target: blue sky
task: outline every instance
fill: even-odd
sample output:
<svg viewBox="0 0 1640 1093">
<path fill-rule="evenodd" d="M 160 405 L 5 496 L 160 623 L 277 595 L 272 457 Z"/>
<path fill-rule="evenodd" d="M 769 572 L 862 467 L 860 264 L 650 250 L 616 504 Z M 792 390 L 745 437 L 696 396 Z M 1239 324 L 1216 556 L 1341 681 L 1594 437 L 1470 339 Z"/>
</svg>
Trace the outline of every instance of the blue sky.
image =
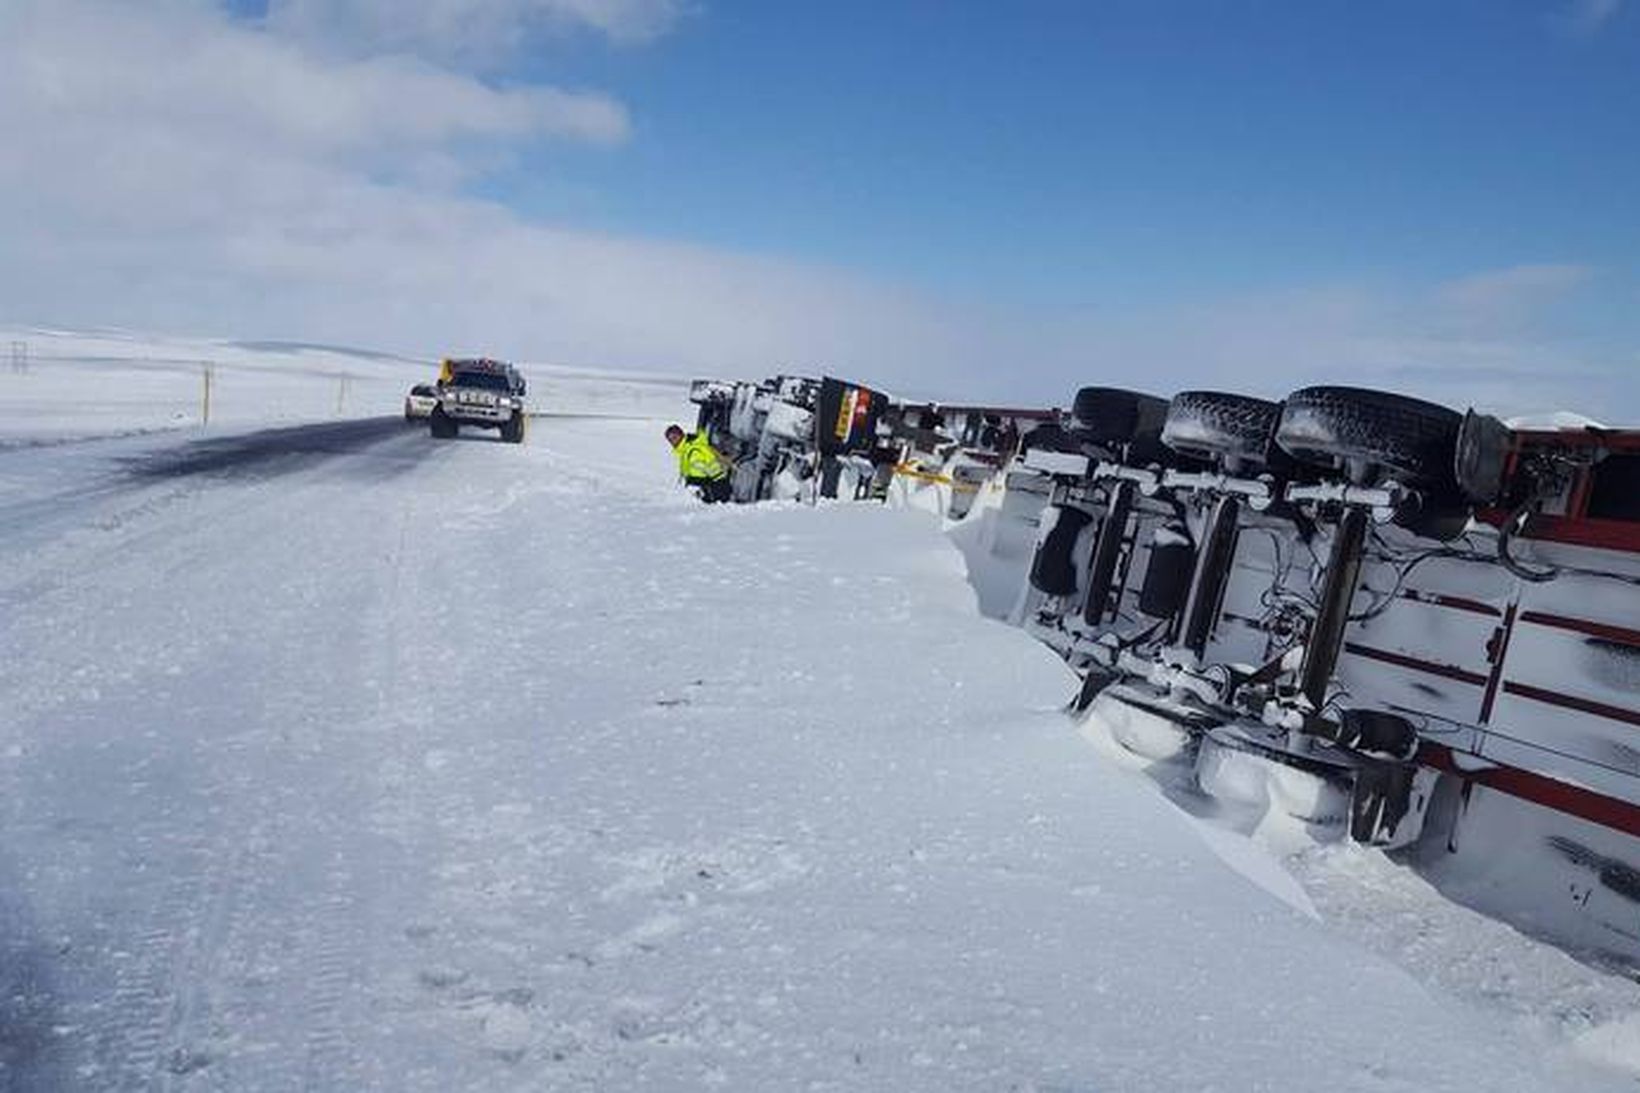
<svg viewBox="0 0 1640 1093">
<path fill-rule="evenodd" d="M 357 341 L 408 349 L 445 344 L 569 363 L 677 371 L 827 368 L 906 388 L 1045 399 L 1116 369 L 1136 369 L 1159 391 L 1203 383 L 1277 394 L 1297 382 L 1346 378 L 1483 404 L 1613 406 L 1640 421 L 1640 3 L 1616 0 L 977 3 L 684 0 L 13 0 L 0 24 L 0 118 L 23 135 L 0 158 L 69 163 L 74 184 L 0 171 L 0 227 L 37 247 L 4 293 L 20 319 L 226 328 L 225 333 Z"/>
<path fill-rule="evenodd" d="M 1523 3 L 1131 4 L 715 4 L 682 21 L 670 37 L 642 50 L 547 48 L 527 64 L 564 82 L 616 87 L 634 112 L 634 139 L 618 150 L 545 151 L 491 182 L 492 192 L 533 215 L 809 258 L 971 291 L 1042 300 L 1126 299 L 1357 278 L 1430 282 L 1524 262 L 1577 261 L 1632 274 L 1640 231 L 1633 195 L 1640 189 L 1640 21 L 1619 10 L 1601 26 L 1574 30 L 1569 7 Z"/>
</svg>

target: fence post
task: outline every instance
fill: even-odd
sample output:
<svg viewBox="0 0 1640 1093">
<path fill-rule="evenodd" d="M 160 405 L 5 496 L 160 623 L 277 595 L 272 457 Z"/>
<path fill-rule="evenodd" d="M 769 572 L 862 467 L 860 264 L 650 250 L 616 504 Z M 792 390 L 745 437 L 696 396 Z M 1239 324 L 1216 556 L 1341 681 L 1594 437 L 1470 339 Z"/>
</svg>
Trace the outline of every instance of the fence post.
<svg viewBox="0 0 1640 1093">
<path fill-rule="evenodd" d="M 202 368 L 202 389 L 201 422 L 202 426 L 209 425 L 211 406 L 214 372 L 214 366 L 209 362 L 204 362 Z"/>
<path fill-rule="evenodd" d="M 339 417 L 343 415 L 348 383 L 348 376 L 344 373 L 340 373 L 336 376 L 338 381 L 335 416 Z"/>
</svg>

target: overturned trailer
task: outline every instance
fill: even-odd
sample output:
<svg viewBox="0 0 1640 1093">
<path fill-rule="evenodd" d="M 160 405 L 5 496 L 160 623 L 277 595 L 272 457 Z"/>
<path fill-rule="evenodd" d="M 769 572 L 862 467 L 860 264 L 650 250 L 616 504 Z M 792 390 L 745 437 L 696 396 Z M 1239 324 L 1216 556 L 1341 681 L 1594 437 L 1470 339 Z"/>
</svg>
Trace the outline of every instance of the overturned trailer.
<svg viewBox="0 0 1640 1093">
<path fill-rule="evenodd" d="M 1110 388 L 1084 389 L 1064 430 L 1024 452 L 1022 470 L 1051 485 L 1016 619 L 1085 674 L 1079 705 L 1126 752 L 1211 799 L 1224 817 L 1249 829 L 1276 826 L 1397 849 L 1452 893 L 1573 946 L 1640 958 L 1640 610 L 1640 430 L 1512 429 L 1493 419 L 1379 391 L 1315 386 L 1274 402 L 1215 392 L 1186 392 L 1168 400 Z"/>
<path fill-rule="evenodd" d="M 1061 417 L 1059 410 L 974 404 L 910 403 L 891 402 L 884 415 L 885 434 L 899 450 L 899 462 L 895 469 L 906 494 L 925 493 L 934 495 L 931 507 L 950 520 L 961 520 L 968 516 L 980 494 L 989 486 L 1000 490 L 1008 482 L 1008 501 L 1030 509 L 1021 516 L 1032 523 L 1046 493 L 1033 504 L 1021 494 L 1030 484 L 1017 486 L 1010 476 L 1017 467 L 1016 457 L 1024 437 L 1040 427 L 1057 425 Z"/>
</svg>

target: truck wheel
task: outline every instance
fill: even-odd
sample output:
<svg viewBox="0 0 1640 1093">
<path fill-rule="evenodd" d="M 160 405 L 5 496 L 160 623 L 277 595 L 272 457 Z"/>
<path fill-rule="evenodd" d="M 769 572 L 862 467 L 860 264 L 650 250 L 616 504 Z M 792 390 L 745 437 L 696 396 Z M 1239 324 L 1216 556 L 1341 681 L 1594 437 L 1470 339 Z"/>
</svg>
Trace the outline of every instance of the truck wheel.
<svg viewBox="0 0 1640 1093">
<path fill-rule="evenodd" d="M 1386 712 L 1362 708 L 1355 708 L 1342 711 L 1336 743 L 1352 750 L 1396 760 L 1410 760 L 1417 752 L 1419 738 L 1416 728 L 1406 718 Z"/>
<path fill-rule="evenodd" d="M 1383 474 L 1409 484 L 1455 491 L 1455 451 L 1462 416 L 1446 407 L 1401 395 L 1367 389 L 1323 386 L 1301 389 L 1287 398 L 1276 431 L 1276 444 L 1298 460 L 1323 466 L 1344 465 L 1354 478 L 1370 480 Z"/>
<path fill-rule="evenodd" d="M 1076 438 L 1056 423 L 1045 423 L 1034 428 L 1024 434 L 1021 441 L 1020 451 L 1021 455 L 1032 449 L 1073 454 L 1080 454 L 1081 447 Z"/>
<path fill-rule="evenodd" d="M 1159 439 L 1161 426 L 1167 410 L 1167 400 L 1124 389 L 1090 386 L 1078 390 L 1073 403 L 1072 416 L 1075 424 L 1087 439 L 1097 444 L 1122 444 L 1138 440 Z"/>
<path fill-rule="evenodd" d="M 439 409 L 435 408 L 428 419 L 431 437 L 442 439 L 454 438 L 458 433 L 459 426 Z"/>
<path fill-rule="evenodd" d="M 1213 460 L 1245 461 L 1261 465 L 1269 463 L 1282 410 L 1281 404 L 1239 395 L 1207 391 L 1187 391 L 1176 395 L 1169 405 L 1161 436 L 1162 442 L 1172 449 L 1189 456 Z"/>
<path fill-rule="evenodd" d="M 500 427 L 500 437 L 504 442 L 516 444 L 522 443 L 524 438 L 524 419 L 522 415 L 515 415 Z"/>
</svg>

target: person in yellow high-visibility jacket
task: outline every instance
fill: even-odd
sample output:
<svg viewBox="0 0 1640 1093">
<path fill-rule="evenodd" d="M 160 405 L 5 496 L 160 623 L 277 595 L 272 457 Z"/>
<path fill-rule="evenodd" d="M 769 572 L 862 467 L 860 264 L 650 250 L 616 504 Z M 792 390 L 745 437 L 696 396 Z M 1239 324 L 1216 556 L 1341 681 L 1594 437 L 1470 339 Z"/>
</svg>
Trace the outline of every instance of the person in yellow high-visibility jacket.
<svg viewBox="0 0 1640 1093">
<path fill-rule="evenodd" d="M 730 463 L 711 444 L 704 430 L 687 435 L 679 424 L 671 424 L 664 432 L 677 457 L 680 475 L 687 484 L 697 489 L 702 499 L 708 503 L 730 501 L 732 492 Z"/>
</svg>

